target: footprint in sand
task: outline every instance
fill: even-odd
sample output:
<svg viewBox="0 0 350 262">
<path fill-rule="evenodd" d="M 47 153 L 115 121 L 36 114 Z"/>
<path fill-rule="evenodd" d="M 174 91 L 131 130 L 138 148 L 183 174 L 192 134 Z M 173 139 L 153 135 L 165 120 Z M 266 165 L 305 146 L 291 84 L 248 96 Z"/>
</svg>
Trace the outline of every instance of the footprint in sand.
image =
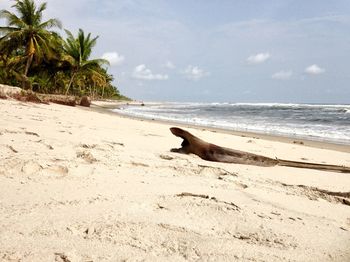
<svg viewBox="0 0 350 262">
<path fill-rule="evenodd" d="M 174 157 L 167 155 L 161 155 L 163 154 L 159 155 L 160 158 L 166 160 L 173 160 L 174 158 Z"/>
<path fill-rule="evenodd" d="M 78 151 L 76 155 L 77 155 L 78 158 L 82 158 L 83 159 L 87 162 L 91 164 L 94 162 L 98 161 L 97 160 L 89 151 Z"/>
<path fill-rule="evenodd" d="M 50 166 L 44 170 L 43 174 L 51 176 L 61 176 L 59 177 L 65 176 L 69 173 L 69 169 L 65 166 L 61 165 L 52 165 L 54 166 Z"/>
<path fill-rule="evenodd" d="M 71 251 L 73 252 L 63 252 L 65 253 L 58 252 L 54 253 L 55 257 L 55 262 L 63 262 L 78 261 L 82 261 L 82 257 L 78 256 L 75 251 Z"/>
<path fill-rule="evenodd" d="M 25 131 L 26 136 L 27 135 L 30 135 L 39 137 L 39 135 L 37 133 L 28 131 Z"/>
<path fill-rule="evenodd" d="M 39 173 L 43 168 L 38 162 L 31 160 L 26 162 L 25 162 L 22 167 L 21 170 L 25 175 L 31 175 Z"/>
<path fill-rule="evenodd" d="M 92 149 L 96 147 L 98 145 L 94 144 L 91 145 L 87 144 L 79 144 L 79 148 L 80 147 L 87 149 Z"/>
<path fill-rule="evenodd" d="M 5 129 L 4 132 L 10 134 L 16 134 L 20 132 L 16 131 Z"/>
<path fill-rule="evenodd" d="M 2 261 L 22 261 L 23 257 L 17 252 L 6 252 L 5 250 L 5 253 L 1 252 L 0 253 L 0 258 L 4 260 L 0 260 Z"/>
<path fill-rule="evenodd" d="M 47 144 L 42 140 L 38 140 L 40 141 L 34 141 L 37 143 L 41 143 L 42 144 L 50 150 L 51 150 L 55 149 L 49 144 Z"/>
<path fill-rule="evenodd" d="M 37 162 L 32 160 L 26 161 L 24 161 L 16 159 L 12 159 L 12 160 L 7 162 L 5 166 L 6 166 L 13 171 L 7 175 L 14 175 L 19 173 L 19 172 L 23 174 L 28 176 L 35 175 L 56 176 L 63 176 L 67 175 L 69 170 L 66 166 L 58 165 L 52 165 L 54 166 L 49 165 L 44 167 Z M 2 172 L 0 172 L 6 174 L 6 171 Z"/>
<path fill-rule="evenodd" d="M 11 146 L 10 145 L 6 145 L 8 149 L 9 148 L 13 153 L 18 153 L 18 151 Z"/>
<path fill-rule="evenodd" d="M 198 168 L 195 168 L 195 172 L 196 172 L 200 175 L 208 177 L 212 177 L 216 178 L 219 177 L 223 177 L 228 176 L 237 177 L 237 174 L 235 173 L 230 172 L 224 169 L 219 167 L 215 167 L 203 165 L 198 165 Z"/>
</svg>

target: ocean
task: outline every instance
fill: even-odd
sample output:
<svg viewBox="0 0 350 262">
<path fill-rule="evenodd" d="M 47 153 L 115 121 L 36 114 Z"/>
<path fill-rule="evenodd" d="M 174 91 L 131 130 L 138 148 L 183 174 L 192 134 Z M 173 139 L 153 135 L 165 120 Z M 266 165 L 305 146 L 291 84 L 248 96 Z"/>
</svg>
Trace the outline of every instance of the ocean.
<svg viewBox="0 0 350 262">
<path fill-rule="evenodd" d="M 259 103 L 151 103 L 144 106 L 125 106 L 119 109 L 114 109 L 119 113 L 149 119 L 166 120 L 180 123 L 238 131 L 244 131 L 267 134 L 321 141 L 350 145 L 350 105 L 301 104 Z"/>
</svg>

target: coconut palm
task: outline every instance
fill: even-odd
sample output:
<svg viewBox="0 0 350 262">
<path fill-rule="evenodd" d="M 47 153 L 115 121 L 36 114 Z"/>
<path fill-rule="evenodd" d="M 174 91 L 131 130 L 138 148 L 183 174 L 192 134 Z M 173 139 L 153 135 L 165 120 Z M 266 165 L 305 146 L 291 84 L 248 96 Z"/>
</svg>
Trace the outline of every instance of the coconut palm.
<svg viewBox="0 0 350 262">
<path fill-rule="evenodd" d="M 95 76 L 101 77 L 101 73 L 97 69 L 101 67 L 104 64 L 109 64 L 108 60 L 102 59 L 95 59 L 89 60 L 93 48 L 96 44 L 98 37 L 91 38 L 91 32 L 86 36 L 83 30 L 80 28 L 76 39 L 71 32 L 67 30 L 65 30 L 67 37 L 63 46 L 66 53 L 69 57 L 70 62 L 72 67 L 71 78 L 66 90 L 66 94 L 68 94 L 70 88 L 75 78 L 82 74 L 84 77 L 91 76 Z"/>
<path fill-rule="evenodd" d="M 61 22 L 56 19 L 50 19 L 46 21 L 42 21 L 42 15 L 46 8 L 47 4 L 43 3 L 38 6 L 37 7 L 33 0 L 16 0 L 12 7 L 17 11 L 18 15 L 7 10 L 0 10 L 0 18 L 5 18 L 7 21 L 7 26 L 0 26 L 0 52 L 13 52 L 20 49 L 24 49 L 24 56 L 26 60 L 24 68 L 22 85 L 25 86 L 26 79 L 33 60 L 40 62 L 45 56 L 49 57 L 53 54 L 55 39 L 57 38 L 57 34 L 48 30 L 55 27 L 61 28 Z"/>
</svg>

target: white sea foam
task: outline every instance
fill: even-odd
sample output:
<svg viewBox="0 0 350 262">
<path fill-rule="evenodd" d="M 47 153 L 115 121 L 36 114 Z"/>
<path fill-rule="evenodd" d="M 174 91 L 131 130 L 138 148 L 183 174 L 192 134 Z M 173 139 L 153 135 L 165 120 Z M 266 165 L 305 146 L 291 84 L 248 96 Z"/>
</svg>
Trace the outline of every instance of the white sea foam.
<svg viewBox="0 0 350 262">
<path fill-rule="evenodd" d="M 350 144 L 350 117 L 348 116 L 350 112 L 350 105 L 321 105 L 299 104 L 261 103 L 236 103 L 232 104 L 226 103 L 166 103 L 162 104 L 155 104 L 143 107 L 127 107 L 123 110 L 117 112 L 143 118 L 156 119 L 203 126 L 220 128 L 229 130 L 246 131 L 312 139 L 329 141 Z"/>
</svg>

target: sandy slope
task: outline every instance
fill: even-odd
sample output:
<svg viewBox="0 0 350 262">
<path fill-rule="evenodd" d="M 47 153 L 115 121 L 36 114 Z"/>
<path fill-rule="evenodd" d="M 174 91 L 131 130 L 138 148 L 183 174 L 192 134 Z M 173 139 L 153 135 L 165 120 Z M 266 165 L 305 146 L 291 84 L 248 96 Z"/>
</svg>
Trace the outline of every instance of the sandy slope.
<svg viewBox="0 0 350 262">
<path fill-rule="evenodd" d="M 350 206 L 343 204 L 342 199 L 319 191 L 324 190 L 350 192 L 350 175 L 336 173 L 281 167 L 264 168 L 251 166 L 206 162 L 193 155 L 181 155 L 169 152 L 170 148 L 179 146 L 180 140 L 169 133 L 169 124 L 153 123 L 100 113 L 80 108 L 74 108 L 57 105 L 42 105 L 5 100 L 0 101 L 0 261 L 186 261 L 350 261 Z M 348 153 L 252 138 L 235 136 L 196 129 L 187 129 L 197 136 L 220 145 L 273 157 L 350 166 L 350 154 Z"/>
</svg>

